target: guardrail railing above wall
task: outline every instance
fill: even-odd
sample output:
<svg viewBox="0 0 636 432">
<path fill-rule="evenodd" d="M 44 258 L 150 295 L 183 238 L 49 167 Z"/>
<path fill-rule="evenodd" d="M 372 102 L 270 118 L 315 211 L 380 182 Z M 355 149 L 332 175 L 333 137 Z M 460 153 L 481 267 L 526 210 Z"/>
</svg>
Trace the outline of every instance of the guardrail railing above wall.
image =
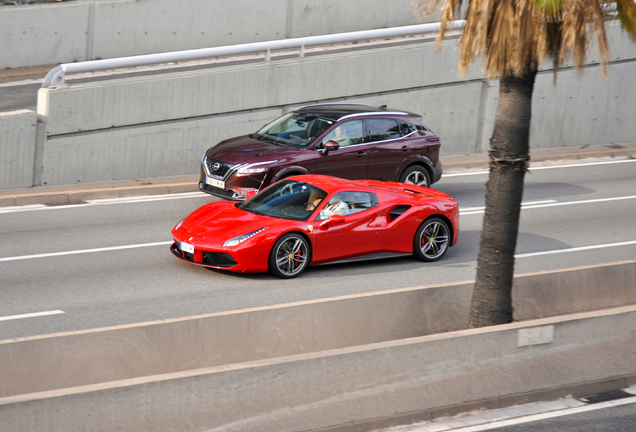
<svg viewBox="0 0 636 432">
<path fill-rule="evenodd" d="M 208 58 L 259 52 L 265 52 L 265 60 L 269 62 L 271 51 L 276 50 L 300 48 L 299 56 L 304 58 L 304 50 L 306 46 L 312 46 L 396 37 L 435 32 L 439 30 L 441 23 L 428 23 L 425 24 L 332 34 L 235 45 L 153 54 L 62 64 L 49 71 L 43 81 L 42 87 L 54 87 L 64 85 L 67 73 L 79 73 L 144 66 L 156 64 L 184 61 L 190 61 Z M 465 19 L 449 22 L 447 29 L 463 29 L 466 23 Z"/>
</svg>

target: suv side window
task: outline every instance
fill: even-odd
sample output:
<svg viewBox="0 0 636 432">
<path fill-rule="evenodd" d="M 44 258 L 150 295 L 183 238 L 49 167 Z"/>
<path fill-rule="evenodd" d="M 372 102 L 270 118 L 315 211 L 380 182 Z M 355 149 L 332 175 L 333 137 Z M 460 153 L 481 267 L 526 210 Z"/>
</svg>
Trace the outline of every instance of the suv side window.
<svg viewBox="0 0 636 432">
<path fill-rule="evenodd" d="M 399 138 L 401 136 L 400 131 L 400 127 L 397 121 L 393 119 L 373 118 L 366 120 L 368 129 L 369 139 L 372 142 Z"/>
<path fill-rule="evenodd" d="M 323 138 L 322 142 L 324 143 L 330 140 L 338 142 L 341 147 L 345 147 L 349 145 L 363 143 L 364 137 L 362 120 L 350 120 L 337 125 Z"/>
<path fill-rule="evenodd" d="M 377 202 L 377 199 L 374 194 L 363 192 L 342 192 L 333 196 L 322 209 L 316 220 L 324 220 L 335 214 L 338 214 L 344 216 L 354 214 L 371 208 L 375 206 Z"/>
</svg>

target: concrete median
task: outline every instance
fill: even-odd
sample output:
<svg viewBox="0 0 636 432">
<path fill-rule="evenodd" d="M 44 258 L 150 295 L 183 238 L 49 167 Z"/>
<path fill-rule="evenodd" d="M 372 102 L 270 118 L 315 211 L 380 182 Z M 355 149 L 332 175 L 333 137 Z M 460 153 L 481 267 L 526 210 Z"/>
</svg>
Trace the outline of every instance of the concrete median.
<svg viewBox="0 0 636 432">
<path fill-rule="evenodd" d="M 78 425 L 87 430 L 110 430 L 94 420 L 124 400 L 127 408 L 115 422 L 125 430 L 148 430 L 186 418 L 200 429 L 237 423 L 239 430 L 254 430 L 252 422 L 289 423 L 290 427 L 277 430 L 302 430 L 362 420 L 442 407 L 502 395 L 529 392 L 635 374 L 625 363 L 636 365 L 633 340 L 630 346 L 623 338 L 634 338 L 633 323 L 621 323 L 613 330 L 607 327 L 607 340 L 598 339 L 600 345 L 626 342 L 621 351 L 605 351 L 604 363 L 612 363 L 607 371 L 583 376 L 583 369 L 571 377 L 563 365 L 563 380 L 545 381 L 538 388 L 526 374 L 506 374 L 497 379 L 509 387 L 494 395 L 460 386 L 458 381 L 441 396 L 414 407 L 409 400 L 421 401 L 424 396 L 411 395 L 398 401 L 395 392 L 438 392 L 437 383 L 457 378 L 447 369 L 462 356 L 486 355 L 476 342 L 474 351 L 467 344 L 451 345 L 466 335 L 496 335 L 499 330 L 461 331 L 466 327 L 472 282 L 412 288 L 116 327 L 0 341 L 0 416 L 11 419 L 13 428 L 0 430 L 41 430 L 24 426 L 26 419 L 48 418 L 62 430 L 76 430 Z M 525 275 L 515 277 L 514 301 L 516 318 L 525 320 L 636 303 L 636 261 Z M 557 323 L 599 319 L 605 312 L 584 314 L 574 318 L 552 318 L 536 323 L 517 323 L 506 329 L 541 328 L 517 333 L 520 346 L 551 345 Z M 597 341 L 588 347 L 573 340 L 562 360 L 550 350 L 549 361 L 565 361 L 597 347 Z M 543 355 L 533 358 L 533 348 L 526 348 L 519 363 L 532 369 L 535 361 L 545 367 Z M 403 356 L 421 359 L 401 371 L 398 359 Z M 609 313 L 612 317 L 636 316 L 636 309 L 630 308 Z M 493 362 L 508 362 L 497 347 L 492 347 Z M 70 413 L 90 413 L 91 417 L 69 419 Z M 463 380 L 472 360 L 459 361 L 466 370 L 461 375 Z M 411 348 L 411 341 L 419 347 L 412 353 L 394 354 Z M 98 411 L 73 409 L 88 403 Z M 448 340 L 443 352 L 434 347 L 442 340 Z M 493 381 L 494 369 L 479 379 Z M 438 356 L 434 368 L 425 354 Z M 419 361 L 420 375 L 409 372 Z M 378 367 L 386 369 L 371 376 L 366 375 Z M 383 409 L 373 406 L 388 397 Z M 323 417 L 332 423 L 315 422 Z M 292 392 L 287 385 L 300 386 Z M 467 390 L 460 398 L 458 388 Z M 313 419 L 307 425 L 299 419 Z M 173 397 L 171 407 L 163 407 Z M 300 389 L 308 394 L 300 398 Z"/>
</svg>

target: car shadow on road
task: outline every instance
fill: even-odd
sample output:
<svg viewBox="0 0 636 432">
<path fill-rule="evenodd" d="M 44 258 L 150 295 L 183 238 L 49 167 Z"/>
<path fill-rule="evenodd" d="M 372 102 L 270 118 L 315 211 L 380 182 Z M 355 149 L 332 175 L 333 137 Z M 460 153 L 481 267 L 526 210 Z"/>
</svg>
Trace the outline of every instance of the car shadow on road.
<svg viewBox="0 0 636 432">
<path fill-rule="evenodd" d="M 535 182 L 526 180 L 524 186 L 523 201 L 528 202 L 550 200 L 555 200 L 565 197 L 578 197 L 596 192 L 594 189 L 566 183 L 554 182 Z M 484 183 L 464 182 L 466 183 L 443 183 L 443 180 L 440 184 L 436 184 L 432 187 L 449 195 L 459 203 L 460 207 L 469 207 L 484 206 L 485 201 L 486 187 Z"/>
<path fill-rule="evenodd" d="M 475 262 L 478 256 L 481 231 L 461 231 L 457 244 L 449 250 L 445 256 L 439 261 L 431 263 L 422 262 L 409 255 L 397 257 L 320 265 L 311 267 L 298 277 L 302 279 L 316 279 L 333 277 L 335 271 L 340 276 L 364 276 L 379 274 L 395 273 L 441 266 L 448 267 L 464 267 L 469 263 Z M 559 240 L 539 235 L 521 232 L 518 237 L 516 254 L 521 254 L 571 248 L 570 245 Z M 226 271 L 214 269 L 208 269 L 215 274 L 254 281 L 266 281 L 277 280 L 283 282 L 286 280 L 277 278 L 267 273 L 233 273 Z"/>
</svg>

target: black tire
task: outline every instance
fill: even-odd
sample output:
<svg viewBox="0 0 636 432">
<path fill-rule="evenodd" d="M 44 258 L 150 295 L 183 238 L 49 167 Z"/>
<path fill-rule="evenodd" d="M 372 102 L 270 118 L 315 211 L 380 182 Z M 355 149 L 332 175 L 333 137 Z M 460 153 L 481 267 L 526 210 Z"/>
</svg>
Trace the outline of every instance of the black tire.
<svg viewBox="0 0 636 432">
<path fill-rule="evenodd" d="M 311 249 L 307 240 L 301 235 L 297 233 L 288 233 L 277 240 L 270 253 L 269 260 L 269 270 L 271 274 L 280 278 L 290 279 L 297 276 L 305 270 L 311 259 Z"/>
<path fill-rule="evenodd" d="M 400 182 L 410 184 L 426 187 L 431 187 L 431 182 L 430 175 L 427 170 L 423 167 L 419 165 L 414 165 L 407 168 L 404 172 L 400 178 Z"/>
<path fill-rule="evenodd" d="M 414 255 L 419 259 L 426 262 L 432 262 L 441 259 L 445 254 L 449 247 L 451 239 L 450 234 L 451 232 L 447 223 L 443 220 L 437 217 L 433 217 L 426 220 L 421 224 L 416 233 L 413 241 Z"/>
</svg>

